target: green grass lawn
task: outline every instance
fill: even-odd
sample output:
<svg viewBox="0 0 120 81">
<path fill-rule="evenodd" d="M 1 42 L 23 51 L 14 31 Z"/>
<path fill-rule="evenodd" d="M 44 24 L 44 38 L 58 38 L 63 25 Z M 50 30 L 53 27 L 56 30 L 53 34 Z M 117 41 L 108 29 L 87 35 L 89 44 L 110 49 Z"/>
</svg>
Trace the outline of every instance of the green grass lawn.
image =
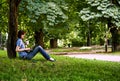
<svg viewBox="0 0 120 81">
<path fill-rule="evenodd" d="M 88 60 L 73 58 L 57 55 L 51 55 L 58 61 L 54 62 L 50 62 L 45 60 L 41 55 L 37 55 L 33 60 L 20 60 L 19 58 L 13 59 L 8 59 L 5 51 L 0 51 L 0 81 L 120 81 L 120 63 L 118 62 L 110 62 L 102 61 L 92 60 Z"/>
</svg>

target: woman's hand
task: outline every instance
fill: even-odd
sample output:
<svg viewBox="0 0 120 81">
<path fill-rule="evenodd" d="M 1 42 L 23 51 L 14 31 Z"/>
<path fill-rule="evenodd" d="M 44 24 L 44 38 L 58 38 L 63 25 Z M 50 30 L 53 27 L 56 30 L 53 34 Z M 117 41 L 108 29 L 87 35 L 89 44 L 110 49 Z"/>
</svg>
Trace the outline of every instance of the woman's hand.
<svg viewBox="0 0 120 81">
<path fill-rule="evenodd" d="M 16 52 L 28 51 L 32 50 L 29 48 L 22 48 L 21 50 L 19 46 L 16 47 Z"/>
<path fill-rule="evenodd" d="M 26 48 L 23 50 L 27 51 L 32 50 L 30 48 Z"/>
</svg>

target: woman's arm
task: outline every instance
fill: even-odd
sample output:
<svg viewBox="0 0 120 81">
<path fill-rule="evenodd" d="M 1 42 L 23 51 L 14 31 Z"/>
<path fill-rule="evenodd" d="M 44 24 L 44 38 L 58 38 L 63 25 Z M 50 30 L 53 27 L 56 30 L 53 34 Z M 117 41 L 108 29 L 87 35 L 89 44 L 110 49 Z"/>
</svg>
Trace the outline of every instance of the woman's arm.
<svg viewBox="0 0 120 81">
<path fill-rule="evenodd" d="M 16 46 L 16 52 L 28 51 L 31 49 L 29 48 L 22 48 L 21 50 L 19 46 Z"/>
</svg>

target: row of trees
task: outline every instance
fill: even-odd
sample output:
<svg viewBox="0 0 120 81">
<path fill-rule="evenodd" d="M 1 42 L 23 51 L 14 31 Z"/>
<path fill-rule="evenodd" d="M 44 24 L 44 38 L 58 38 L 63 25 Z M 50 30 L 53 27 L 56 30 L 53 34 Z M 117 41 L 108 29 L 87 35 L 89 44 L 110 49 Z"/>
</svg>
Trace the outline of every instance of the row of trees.
<svg viewBox="0 0 120 81">
<path fill-rule="evenodd" d="M 88 5 L 89 5 L 89 6 L 80 11 L 80 15 L 83 20 L 86 21 L 91 21 L 93 19 L 97 19 L 98 22 L 101 22 L 105 24 L 106 25 L 107 25 L 108 31 L 109 29 L 112 35 L 112 51 L 116 51 L 117 48 L 116 48 L 119 43 L 119 37 L 118 30 L 119 32 L 118 28 L 120 25 L 120 1 L 116 0 L 101 0 L 103 1 L 99 0 L 97 1 L 95 0 L 86 0 Z"/>
<path fill-rule="evenodd" d="M 17 38 L 17 33 L 18 29 L 23 29 L 27 31 L 29 35 L 29 38 L 34 38 L 35 40 L 35 44 L 38 45 L 44 46 L 44 41 L 46 41 L 50 40 L 50 46 L 53 47 L 57 47 L 57 40 L 60 39 L 69 39 L 69 41 L 72 41 L 73 45 L 82 45 L 80 46 L 85 45 L 89 46 L 93 44 L 104 44 L 104 38 L 108 39 L 107 40 L 111 38 L 110 35 L 111 32 L 112 40 L 112 51 L 116 51 L 118 49 L 116 48 L 119 43 L 119 35 L 120 17 L 120 1 L 116 0 L 66 0 L 11 0 L 5 1 L 7 0 L 1 0 L 0 5 L 1 6 L 0 13 L 1 20 L 0 21 L 0 32 L 8 32 L 7 50 L 8 56 L 9 58 L 13 58 L 16 57 L 15 46 L 15 42 Z M 77 35 L 76 37 L 74 34 L 75 32 Z M 6 24 L 9 22 L 9 25 Z M 7 12 L 5 11 L 9 11 L 9 13 Z"/>
</svg>

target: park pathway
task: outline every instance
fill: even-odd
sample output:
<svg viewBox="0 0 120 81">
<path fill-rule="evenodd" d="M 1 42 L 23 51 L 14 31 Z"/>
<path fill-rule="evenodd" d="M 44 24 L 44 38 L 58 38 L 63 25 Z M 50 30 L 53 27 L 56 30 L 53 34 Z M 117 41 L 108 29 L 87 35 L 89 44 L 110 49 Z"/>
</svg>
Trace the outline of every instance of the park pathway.
<svg viewBox="0 0 120 81">
<path fill-rule="evenodd" d="M 90 59 L 92 59 L 95 60 L 93 59 L 98 60 L 109 61 L 116 62 L 120 62 L 120 55 L 115 55 L 101 54 L 68 54 L 63 56 L 67 56 L 77 58 Z"/>
</svg>

